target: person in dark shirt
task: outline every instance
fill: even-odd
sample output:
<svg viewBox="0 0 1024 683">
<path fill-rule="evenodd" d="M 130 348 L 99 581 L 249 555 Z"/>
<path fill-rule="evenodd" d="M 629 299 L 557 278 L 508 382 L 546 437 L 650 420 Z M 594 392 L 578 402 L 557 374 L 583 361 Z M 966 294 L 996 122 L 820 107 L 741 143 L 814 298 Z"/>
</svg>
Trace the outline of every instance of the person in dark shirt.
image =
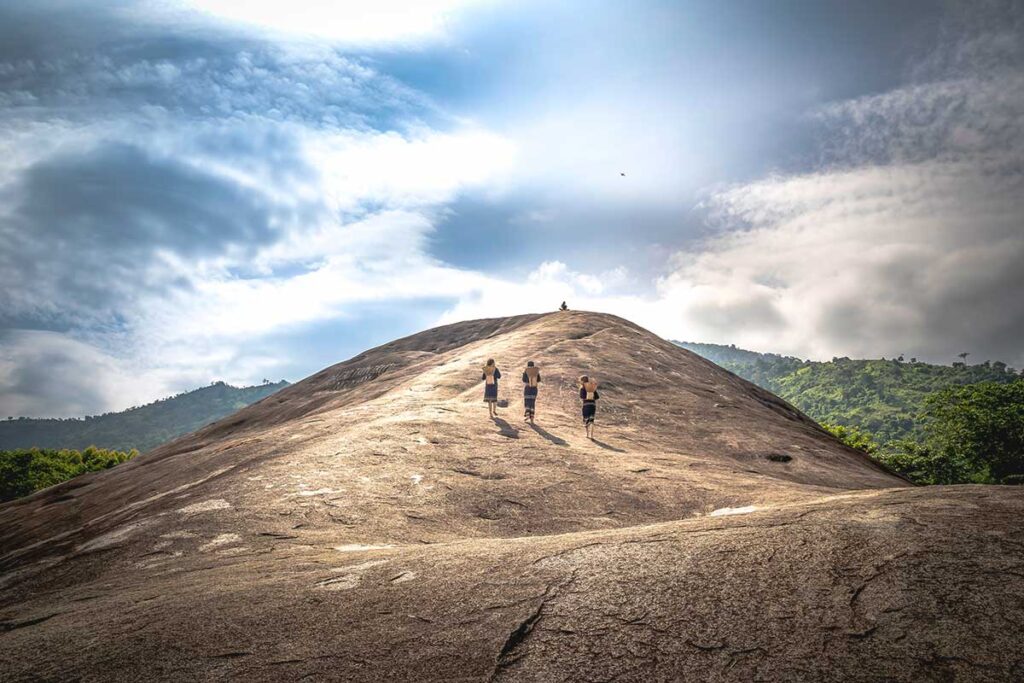
<svg viewBox="0 0 1024 683">
<path fill-rule="evenodd" d="M 593 440 L 594 436 L 594 423 L 596 416 L 596 402 L 600 397 L 597 391 L 597 382 L 586 375 L 580 377 L 578 383 L 580 388 L 579 393 L 582 403 L 582 414 L 587 436 Z"/>
<path fill-rule="evenodd" d="M 484 391 L 484 400 L 488 405 L 490 418 L 496 417 L 496 406 L 498 398 L 498 381 L 501 377 L 501 373 L 496 366 L 494 359 L 489 359 L 483 369 L 482 378 L 485 382 Z"/>
<path fill-rule="evenodd" d="M 532 424 L 534 420 L 535 414 L 536 399 L 538 394 L 538 386 L 541 380 L 540 374 L 533 361 L 529 361 L 526 368 L 523 373 L 522 378 L 524 385 L 524 418 Z"/>
</svg>

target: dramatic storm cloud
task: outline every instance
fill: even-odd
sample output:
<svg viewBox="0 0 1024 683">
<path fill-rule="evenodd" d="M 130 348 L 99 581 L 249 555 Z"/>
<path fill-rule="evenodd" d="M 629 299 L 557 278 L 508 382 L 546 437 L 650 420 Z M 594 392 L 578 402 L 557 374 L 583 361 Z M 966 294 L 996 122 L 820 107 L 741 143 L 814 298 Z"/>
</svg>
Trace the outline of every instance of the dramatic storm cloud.
<svg viewBox="0 0 1024 683">
<path fill-rule="evenodd" d="M 816 356 L 905 354 L 948 361 L 961 349 L 980 357 L 1024 363 L 1024 162 L 1024 33 L 1021 13 L 985 12 L 978 6 L 951 18 L 944 41 L 916 65 L 913 78 L 905 85 L 883 93 L 825 105 L 809 112 L 821 129 L 827 164 L 809 173 L 771 177 L 714 193 L 708 202 L 720 231 L 697 247 L 676 254 L 677 269 L 661 283 L 662 295 L 678 304 L 698 331 L 695 336 Z"/>
<path fill-rule="evenodd" d="M 1023 365 L 1024 149 L 1024 19 L 1018 3 L 789 3 L 783 5 L 643 2 L 626 5 L 444 0 L 375 3 L 84 0 L 0 5 L 0 414 L 72 415 L 117 409 L 220 379 L 238 383 L 303 376 L 366 347 L 438 322 L 551 309 L 565 298 L 573 307 L 615 311 L 668 336 L 819 357 L 906 354 L 945 362 L 961 351 Z"/>
</svg>

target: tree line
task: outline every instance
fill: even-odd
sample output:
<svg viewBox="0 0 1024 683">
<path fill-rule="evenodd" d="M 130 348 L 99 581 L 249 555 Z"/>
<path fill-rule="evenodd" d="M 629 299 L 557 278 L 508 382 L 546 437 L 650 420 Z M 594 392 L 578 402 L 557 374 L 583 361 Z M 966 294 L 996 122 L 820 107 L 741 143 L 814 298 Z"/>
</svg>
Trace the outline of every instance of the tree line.
<svg viewBox="0 0 1024 683">
<path fill-rule="evenodd" d="M 676 342 L 740 376 L 779 395 L 817 421 L 848 445 L 863 451 L 919 484 L 1024 483 L 1024 376 L 1005 363 L 993 360 L 968 366 L 964 352 L 958 356 L 964 360 L 945 366 L 904 358 L 860 360 L 838 357 L 824 363 L 774 354 L 763 354 L 729 346 Z"/>
<path fill-rule="evenodd" d="M 220 382 L 125 411 L 81 418 L 58 419 L 50 418 L 27 418 L 0 420 L 0 449 L 9 449 L 34 447 L 57 449 L 82 449 L 91 445 L 103 448 L 125 451 L 135 449 L 144 452 L 176 437 L 191 432 L 264 398 L 288 385 L 286 381 L 246 387 L 236 387 Z"/>
<path fill-rule="evenodd" d="M 929 396 L 918 418 L 920 426 L 917 439 L 899 439 L 879 444 L 871 434 L 851 426 L 837 425 L 823 425 L 846 444 L 862 450 L 895 471 L 918 483 L 927 484 L 950 484 L 971 483 L 994 484 L 1024 484 L 1024 379 L 1007 384 L 990 382 L 948 387 Z"/>
<path fill-rule="evenodd" d="M 34 448 L 0 451 L 0 502 L 6 502 L 67 480 L 84 473 L 107 469 L 127 461 L 138 455 L 138 451 L 132 450 L 127 452 L 90 447 L 80 450 L 63 449 L 59 450 Z"/>
</svg>

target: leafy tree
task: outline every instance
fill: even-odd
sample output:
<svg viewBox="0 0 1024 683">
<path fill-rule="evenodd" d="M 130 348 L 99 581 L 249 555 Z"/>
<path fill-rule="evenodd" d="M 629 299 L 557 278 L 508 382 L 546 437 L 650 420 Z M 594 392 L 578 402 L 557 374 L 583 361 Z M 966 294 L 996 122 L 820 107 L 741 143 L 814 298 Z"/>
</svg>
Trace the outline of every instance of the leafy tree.
<svg viewBox="0 0 1024 683">
<path fill-rule="evenodd" d="M 971 365 L 956 361 L 952 367 L 920 363 L 912 356 L 910 364 L 881 360 L 854 360 L 837 357 L 828 362 L 816 362 L 710 344 L 679 343 L 680 345 L 781 396 L 824 426 L 846 444 L 863 451 L 916 482 L 928 484 L 983 483 L 1024 483 L 1024 435 L 1024 382 L 1013 369 L 998 361 Z"/>
<path fill-rule="evenodd" d="M 854 360 L 844 357 L 827 362 L 808 361 L 774 354 L 765 354 L 718 345 L 676 342 L 682 346 L 714 362 L 728 370 L 780 396 L 819 422 L 856 427 L 871 434 L 879 444 L 908 439 L 923 443 L 925 426 L 919 418 L 928 396 L 947 387 L 987 381 L 1007 383 L 1019 378 L 996 363 L 969 366 L 959 362 L 952 366 L 913 362 L 908 364 L 879 360 Z"/>
<path fill-rule="evenodd" d="M 102 449 L 91 446 L 83 450 L 22 449 L 0 452 L 0 502 L 4 502 L 62 482 L 86 472 L 103 470 L 124 462 L 138 455 L 138 451 L 133 450 L 125 452 Z"/>
<path fill-rule="evenodd" d="M 1006 384 L 987 382 L 943 389 L 927 399 L 924 414 L 929 446 L 950 459 L 964 462 L 977 477 L 1001 483 L 1012 477 L 1024 475 L 1024 380 Z"/>
<path fill-rule="evenodd" d="M 835 436 L 844 444 L 868 454 L 873 454 L 877 452 L 879 447 L 871 434 L 858 428 L 853 426 L 839 425 L 823 423 L 822 427 Z"/>
<path fill-rule="evenodd" d="M 901 440 L 888 443 L 872 456 L 895 472 L 903 475 L 913 482 L 920 484 L 951 484 L 968 483 L 972 481 L 970 469 L 968 465 L 954 454 L 939 452 L 929 446 L 910 440 Z"/>
<path fill-rule="evenodd" d="M 996 483 L 1024 484 L 1024 380 L 1009 384 L 986 382 L 969 385 L 948 387 L 929 396 L 925 401 L 926 407 L 921 416 L 923 435 L 921 441 L 905 439 L 891 441 L 880 447 L 869 434 L 855 427 L 824 424 L 825 428 L 846 444 L 871 455 L 890 468 L 917 483 L 926 484 Z"/>
</svg>

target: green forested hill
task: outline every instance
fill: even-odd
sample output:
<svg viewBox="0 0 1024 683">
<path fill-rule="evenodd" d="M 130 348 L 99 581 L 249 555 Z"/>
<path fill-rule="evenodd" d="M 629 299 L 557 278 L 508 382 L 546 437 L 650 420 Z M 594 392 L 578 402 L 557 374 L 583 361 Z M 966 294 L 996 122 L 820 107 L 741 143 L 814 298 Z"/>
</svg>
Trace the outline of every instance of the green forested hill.
<svg viewBox="0 0 1024 683">
<path fill-rule="evenodd" d="M 188 433 L 228 415 L 277 391 L 289 383 L 283 381 L 248 387 L 236 387 L 220 382 L 202 388 L 121 412 L 73 419 L 35 419 L 23 418 L 0 421 L 0 450 L 38 447 L 45 449 L 83 449 L 90 446 L 121 451 L 145 451 L 180 435 Z"/>
<path fill-rule="evenodd" d="M 108 469 L 129 460 L 138 455 L 138 451 L 121 452 L 97 448 L 90 446 L 82 451 L 63 449 L 59 450 L 34 448 L 28 449 L 0 450 L 0 503 L 15 499 L 85 473 Z"/>
<path fill-rule="evenodd" d="M 807 361 L 791 357 L 753 352 L 730 346 L 684 342 L 676 343 L 780 396 L 819 422 L 855 427 L 871 434 L 880 444 L 906 438 L 918 440 L 923 425 L 919 418 L 927 397 L 950 386 L 977 384 L 983 382 L 1009 383 L 1020 378 L 1016 371 L 1000 361 L 970 365 L 959 363 L 947 366 L 895 359 L 859 360 L 836 358 L 827 362 Z"/>
</svg>

